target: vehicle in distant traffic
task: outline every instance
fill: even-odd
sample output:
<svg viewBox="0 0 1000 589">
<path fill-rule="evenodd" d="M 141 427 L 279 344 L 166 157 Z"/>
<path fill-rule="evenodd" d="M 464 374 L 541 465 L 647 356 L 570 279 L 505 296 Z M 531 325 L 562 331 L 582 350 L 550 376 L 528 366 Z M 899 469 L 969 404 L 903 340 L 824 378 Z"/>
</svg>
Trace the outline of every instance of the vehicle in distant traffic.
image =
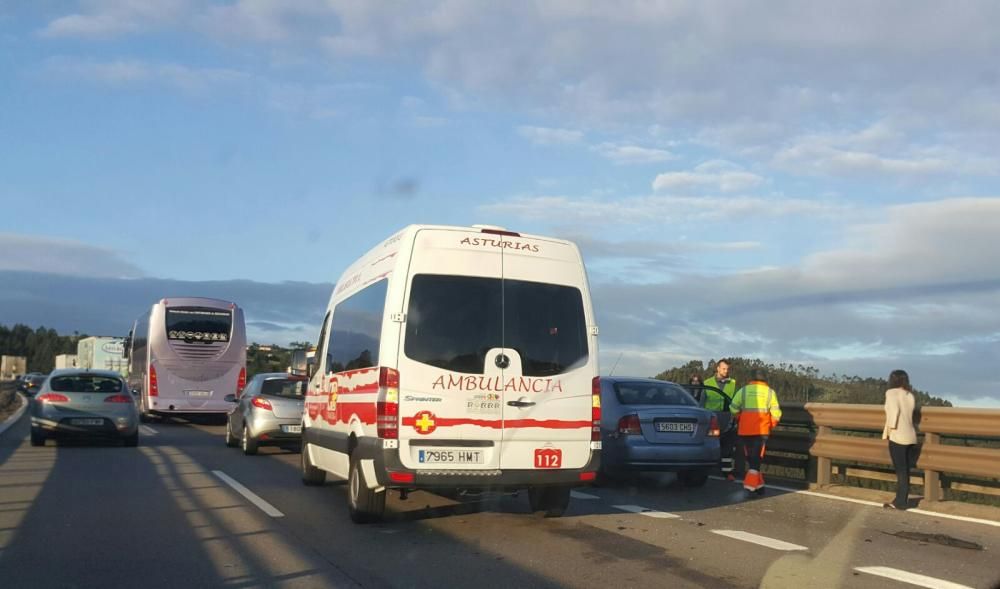
<svg viewBox="0 0 1000 589">
<path fill-rule="evenodd" d="M 17 390 L 29 397 L 35 396 L 38 392 L 41 386 L 47 377 L 47 375 L 40 373 L 34 372 L 23 375 L 17 386 Z"/>
<path fill-rule="evenodd" d="M 389 489 L 404 495 L 412 489 L 469 490 L 527 490 L 531 510 L 559 517 L 568 507 L 571 488 L 594 480 L 600 459 L 600 394 L 597 375 L 597 333 L 583 260 L 575 243 L 552 238 L 524 235 L 493 226 L 457 227 L 411 225 L 374 247 L 344 272 L 334 288 L 320 332 L 303 422 L 302 477 L 305 484 L 321 484 L 328 473 L 347 479 L 349 512 L 355 523 L 381 519 Z"/>
<path fill-rule="evenodd" d="M 244 313 L 235 303 L 216 299 L 186 297 L 164 299 L 152 305 L 151 309 L 136 320 L 125 342 L 125 354 L 129 361 L 128 382 L 131 389 L 136 391 L 141 415 L 144 420 L 154 416 L 205 414 L 224 415 L 232 409 L 232 403 L 226 400 L 227 395 L 241 393 L 246 383 L 246 342 Z"/>
<path fill-rule="evenodd" d="M 136 446 L 138 442 L 139 415 L 135 402 L 121 376 L 114 371 L 93 371 L 76 369 L 55 370 L 44 382 L 31 405 L 30 413 L 31 427 L 30 441 L 33 446 L 43 446 L 48 438 L 82 437 L 91 438 L 120 439 L 127 446 Z"/>
<path fill-rule="evenodd" d="M 232 447 L 240 446 L 244 454 L 251 455 L 256 454 L 259 446 L 270 445 L 280 446 L 299 445 L 301 438 L 301 420 L 308 381 L 306 377 L 279 372 L 258 374 L 253 377 L 239 398 L 234 394 L 227 396 L 228 401 L 237 403 L 227 417 L 225 440 L 226 445 Z"/>
<path fill-rule="evenodd" d="M 601 377 L 602 428 L 601 474 L 608 478 L 616 478 L 628 473 L 647 471 L 675 471 L 681 483 L 687 486 L 702 486 L 720 461 L 720 423 L 715 413 L 701 407 L 685 388 L 677 384 L 656 379 L 621 377 Z"/>
</svg>

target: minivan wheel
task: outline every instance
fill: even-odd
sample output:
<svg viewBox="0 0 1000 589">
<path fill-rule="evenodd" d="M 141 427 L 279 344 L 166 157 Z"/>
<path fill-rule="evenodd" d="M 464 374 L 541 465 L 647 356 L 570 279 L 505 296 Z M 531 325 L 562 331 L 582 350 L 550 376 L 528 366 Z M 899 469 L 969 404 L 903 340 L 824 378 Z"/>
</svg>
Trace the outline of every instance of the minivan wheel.
<svg viewBox="0 0 1000 589">
<path fill-rule="evenodd" d="M 231 422 L 227 418 L 225 437 L 225 443 L 227 447 L 235 448 L 239 445 L 239 441 L 234 437 L 232 430 L 232 426 Z"/>
<path fill-rule="evenodd" d="M 256 455 L 258 448 L 258 443 L 250 434 L 248 427 L 245 424 L 242 433 L 241 446 L 242 450 L 245 455 Z"/>
<path fill-rule="evenodd" d="M 354 523 L 373 523 L 381 520 L 383 516 L 385 507 L 386 493 L 384 489 L 380 492 L 369 489 L 359 459 L 352 454 L 350 461 L 350 467 L 348 483 L 348 497 L 350 517 Z"/>
<path fill-rule="evenodd" d="M 46 441 L 46 436 L 42 433 L 32 428 L 30 436 L 30 440 L 31 446 L 39 447 L 40 446 L 44 446 Z"/>
<path fill-rule="evenodd" d="M 300 459 L 302 480 L 305 485 L 312 486 L 319 486 L 325 484 L 326 475 L 326 471 L 318 468 L 313 465 L 309 456 L 308 444 L 303 443 L 301 450 L 301 461 Z"/>
<path fill-rule="evenodd" d="M 703 470 L 689 470 L 679 472 L 677 476 L 681 483 L 687 487 L 701 487 L 705 485 L 708 479 L 708 473 Z"/>
<path fill-rule="evenodd" d="M 139 442 L 139 434 L 138 429 L 136 432 L 129 436 L 123 438 L 123 445 L 126 447 L 137 447 Z"/>
<path fill-rule="evenodd" d="M 561 517 L 569 506 L 571 487 L 561 486 L 553 486 L 551 487 L 535 487 L 529 489 L 529 502 L 532 512 L 544 512 L 544 517 Z"/>
</svg>

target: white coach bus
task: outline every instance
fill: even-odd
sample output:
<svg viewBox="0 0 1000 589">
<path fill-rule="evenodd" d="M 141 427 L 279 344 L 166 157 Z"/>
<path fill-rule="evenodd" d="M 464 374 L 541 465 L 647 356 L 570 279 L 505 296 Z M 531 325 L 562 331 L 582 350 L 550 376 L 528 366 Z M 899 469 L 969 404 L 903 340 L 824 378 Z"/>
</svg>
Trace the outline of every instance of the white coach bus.
<svg viewBox="0 0 1000 589">
<path fill-rule="evenodd" d="M 593 481 L 600 462 L 600 389 L 597 360 L 597 333 L 583 261 L 575 244 L 563 240 L 520 234 L 493 227 L 454 227 L 412 225 L 379 244 L 346 270 L 333 291 L 321 331 L 303 417 L 302 473 L 305 484 L 320 484 L 328 473 L 348 480 L 349 513 L 356 523 L 380 519 L 388 490 L 429 489 L 528 490 L 531 508 L 551 516 L 561 515 L 569 503 L 571 487 Z"/>
<path fill-rule="evenodd" d="M 193 414 L 225 414 L 233 407 L 225 398 L 229 394 L 240 394 L 246 383 L 246 337 L 243 311 L 235 303 L 216 299 L 186 297 L 164 299 L 152 305 L 151 309 L 136 320 L 124 346 L 130 366 L 128 380 L 131 390 L 136 391 L 141 417 Z"/>
</svg>

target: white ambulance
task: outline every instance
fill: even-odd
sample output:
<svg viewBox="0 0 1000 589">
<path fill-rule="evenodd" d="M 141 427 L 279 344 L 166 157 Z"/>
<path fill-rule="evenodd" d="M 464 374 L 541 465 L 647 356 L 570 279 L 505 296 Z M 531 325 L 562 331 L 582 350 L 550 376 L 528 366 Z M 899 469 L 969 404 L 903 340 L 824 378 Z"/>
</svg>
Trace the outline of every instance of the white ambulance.
<svg viewBox="0 0 1000 589">
<path fill-rule="evenodd" d="M 354 263 L 336 283 L 318 339 L 316 357 L 303 414 L 302 479 L 307 484 L 323 484 L 327 473 L 347 479 L 350 514 L 355 523 L 380 519 L 389 489 L 405 494 L 415 489 L 512 491 L 527 488 L 532 509 L 555 517 L 566 511 L 572 487 L 594 480 L 600 462 L 600 389 L 597 360 L 597 334 L 585 270 L 579 250 L 573 243 L 552 238 L 524 235 L 489 226 L 460 227 L 412 225 L 384 241 Z"/>
</svg>

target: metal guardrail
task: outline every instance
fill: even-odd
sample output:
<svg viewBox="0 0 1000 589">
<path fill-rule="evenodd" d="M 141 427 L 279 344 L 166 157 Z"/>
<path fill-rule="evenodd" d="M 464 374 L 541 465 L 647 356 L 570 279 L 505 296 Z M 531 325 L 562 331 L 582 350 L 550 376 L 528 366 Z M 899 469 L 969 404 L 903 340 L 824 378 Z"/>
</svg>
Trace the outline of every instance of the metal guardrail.
<svg viewBox="0 0 1000 589">
<path fill-rule="evenodd" d="M 783 406 L 782 427 L 773 433 L 768 449 L 783 452 L 808 455 L 807 478 L 822 486 L 831 484 L 833 460 L 850 461 L 882 465 L 891 465 L 887 442 L 878 438 L 854 436 L 835 433 L 833 429 L 881 434 L 884 423 L 884 408 L 880 405 L 836 404 L 809 403 Z M 923 438 L 916 467 L 923 471 L 925 500 L 937 501 L 942 498 L 941 473 L 975 476 L 995 479 L 1000 478 L 1000 449 L 945 445 L 941 443 L 941 435 L 958 438 L 968 437 L 1000 439 L 1000 410 L 929 407 L 922 409 L 919 428 Z M 777 464 L 784 462 L 778 457 Z"/>
</svg>

